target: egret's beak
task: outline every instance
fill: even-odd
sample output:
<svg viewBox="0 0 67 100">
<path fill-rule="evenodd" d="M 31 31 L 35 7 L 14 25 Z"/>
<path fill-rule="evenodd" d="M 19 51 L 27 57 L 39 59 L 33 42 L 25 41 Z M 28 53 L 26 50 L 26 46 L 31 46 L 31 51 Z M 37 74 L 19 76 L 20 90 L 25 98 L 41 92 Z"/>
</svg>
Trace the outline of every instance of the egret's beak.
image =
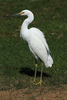
<svg viewBox="0 0 67 100">
<path fill-rule="evenodd" d="M 18 13 L 13 15 L 10 17 L 18 16 L 22 14 Z"/>
<path fill-rule="evenodd" d="M 15 14 L 10 17 L 18 16 L 22 14 L 24 14 L 24 12 L 20 12 L 20 13 Z"/>
</svg>

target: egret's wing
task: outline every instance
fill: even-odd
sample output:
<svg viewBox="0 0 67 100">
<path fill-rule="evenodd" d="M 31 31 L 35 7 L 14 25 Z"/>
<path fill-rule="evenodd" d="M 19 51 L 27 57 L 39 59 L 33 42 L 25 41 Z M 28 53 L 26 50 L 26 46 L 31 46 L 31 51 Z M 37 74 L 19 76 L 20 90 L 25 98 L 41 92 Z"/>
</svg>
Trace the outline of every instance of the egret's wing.
<svg viewBox="0 0 67 100">
<path fill-rule="evenodd" d="M 34 29 L 33 28 L 30 30 L 30 41 L 29 41 L 29 44 L 31 48 L 33 51 L 43 62 L 47 62 L 47 59 L 48 59 L 48 53 L 47 53 L 47 49 L 49 51 L 49 49 L 47 43 L 45 43 L 46 42 L 46 40 L 44 40 L 45 39 L 43 34 L 41 35 L 41 34 L 38 34 L 40 31 L 39 30 L 37 31 L 37 29 L 34 28 Z M 37 33 L 37 34 L 36 33 Z M 45 45 L 46 44 L 46 45 Z"/>
<path fill-rule="evenodd" d="M 47 43 L 44 35 L 43 32 L 42 33 L 39 29 L 35 28 L 31 28 L 30 31 L 31 29 L 31 33 L 38 37 L 43 43 L 46 49 L 48 54 L 50 53 L 50 51 Z"/>
<path fill-rule="evenodd" d="M 34 50 L 33 50 L 31 45 L 29 43 L 28 45 L 30 50 L 37 60 L 38 60 L 38 56 L 36 55 Z"/>
<path fill-rule="evenodd" d="M 50 51 L 49 50 L 48 44 L 47 44 L 45 37 L 41 31 L 35 28 L 31 28 L 29 32 L 31 33 L 29 34 L 29 43 L 28 44 L 33 52 L 31 53 L 36 54 L 37 57 L 40 58 L 44 63 L 46 67 L 52 67 L 52 64 L 53 64 L 53 60 L 49 53 Z M 34 55 L 35 56 L 35 55 Z M 35 58 L 36 58 L 36 57 Z"/>
</svg>

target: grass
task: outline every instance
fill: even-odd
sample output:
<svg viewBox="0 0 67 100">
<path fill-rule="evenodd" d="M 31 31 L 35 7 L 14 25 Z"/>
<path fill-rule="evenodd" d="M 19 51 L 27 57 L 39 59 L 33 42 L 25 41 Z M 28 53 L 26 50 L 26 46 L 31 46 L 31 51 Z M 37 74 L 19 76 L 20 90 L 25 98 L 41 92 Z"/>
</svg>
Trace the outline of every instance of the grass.
<svg viewBox="0 0 67 100">
<path fill-rule="evenodd" d="M 67 52 L 67 47 L 66 49 L 67 43 L 67 5 L 67 0 L 55 0 L 57 1 L 51 0 L 45 0 L 45 3 L 44 0 L 16 0 L 18 1 L 9 0 L 3 1 L 5 0 L 0 0 L 0 39 L 0 90 L 9 90 L 15 87 L 17 89 L 23 88 L 27 88 L 27 86 L 30 90 L 32 88 L 34 89 L 39 87 L 39 84 L 38 86 L 34 86 L 29 80 L 30 78 L 33 79 L 34 75 L 34 66 L 35 64 L 33 55 L 31 54 L 27 45 L 27 43 L 26 43 L 19 38 L 21 24 L 26 17 L 15 17 L 11 18 L 10 16 L 13 14 L 17 13 L 24 9 L 28 9 L 32 11 L 33 12 L 35 16 L 35 20 L 29 25 L 29 28 L 34 26 L 38 28 L 44 32 L 46 38 L 51 51 L 52 56 L 54 61 L 53 67 L 51 68 L 46 68 L 44 65 L 43 76 L 43 85 L 41 86 L 53 86 L 60 87 L 63 85 L 67 84 L 67 56 L 66 58 Z M 38 66 L 37 81 L 39 81 L 40 72 L 41 66 L 39 60 L 38 62 Z"/>
</svg>

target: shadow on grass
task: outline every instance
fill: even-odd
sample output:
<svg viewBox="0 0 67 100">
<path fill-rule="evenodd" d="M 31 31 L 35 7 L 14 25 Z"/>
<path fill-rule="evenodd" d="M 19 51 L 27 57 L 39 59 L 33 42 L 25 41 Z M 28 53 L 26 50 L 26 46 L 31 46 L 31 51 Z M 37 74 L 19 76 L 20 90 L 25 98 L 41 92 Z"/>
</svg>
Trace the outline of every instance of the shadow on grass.
<svg viewBox="0 0 67 100">
<path fill-rule="evenodd" d="M 34 77 L 35 70 L 33 70 L 29 68 L 21 68 L 19 72 L 21 73 L 19 74 L 28 74 L 26 75 L 30 76 Z M 43 72 L 43 77 L 50 77 L 52 76 Z M 40 77 L 41 72 L 39 71 L 37 71 L 37 76 Z"/>
</svg>

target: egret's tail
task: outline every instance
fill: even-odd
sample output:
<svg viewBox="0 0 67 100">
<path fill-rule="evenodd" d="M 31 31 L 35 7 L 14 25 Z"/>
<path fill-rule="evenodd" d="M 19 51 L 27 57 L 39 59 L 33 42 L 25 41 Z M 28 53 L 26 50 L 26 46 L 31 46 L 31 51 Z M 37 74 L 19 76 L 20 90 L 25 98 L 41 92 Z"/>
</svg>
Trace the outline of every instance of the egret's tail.
<svg viewBox="0 0 67 100">
<path fill-rule="evenodd" d="M 46 65 L 47 69 L 49 67 L 52 67 L 53 61 L 52 57 L 51 57 L 49 54 L 48 59 L 45 65 Z"/>
</svg>

